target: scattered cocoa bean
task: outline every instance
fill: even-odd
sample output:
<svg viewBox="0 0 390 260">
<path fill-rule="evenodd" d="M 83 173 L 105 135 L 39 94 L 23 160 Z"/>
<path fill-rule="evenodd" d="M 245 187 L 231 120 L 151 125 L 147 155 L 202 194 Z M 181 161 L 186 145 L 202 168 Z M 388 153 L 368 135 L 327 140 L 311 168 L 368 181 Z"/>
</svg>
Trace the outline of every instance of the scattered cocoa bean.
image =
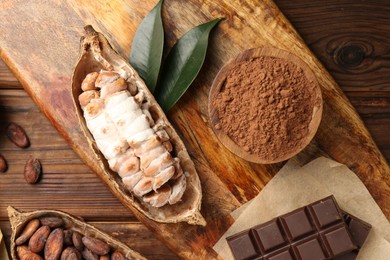
<svg viewBox="0 0 390 260">
<path fill-rule="evenodd" d="M 51 232 L 47 240 L 44 250 L 44 254 L 45 260 L 55 260 L 59 259 L 60 255 L 61 255 L 63 246 L 64 238 L 64 233 L 62 229 L 61 228 L 57 228 Z"/>
<path fill-rule="evenodd" d="M 15 244 L 17 245 L 21 245 L 27 241 L 34 233 L 38 228 L 40 226 L 40 222 L 38 219 L 34 219 L 30 221 L 29 222 L 24 229 L 21 235 L 15 240 Z"/>
<path fill-rule="evenodd" d="M 0 153 L 0 172 L 5 172 L 7 169 L 8 167 L 5 159 Z"/>
<path fill-rule="evenodd" d="M 94 253 L 90 250 L 88 248 L 84 248 L 83 252 L 82 250 L 82 255 L 84 259 L 89 260 L 99 260 L 99 256 L 98 255 Z"/>
<path fill-rule="evenodd" d="M 61 256 L 61 260 L 81 260 L 82 258 L 81 253 L 74 247 L 68 247 L 62 252 Z"/>
<path fill-rule="evenodd" d="M 64 230 L 64 244 L 67 246 L 73 246 L 72 236 L 73 232 L 72 230 L 66 229 L 68 230 Z"/>
<path fill-rule="evenodd" d="M 27 254 L 31 252 L 26 245 L 20 245 L 16 247 L 16 252 L 19 259 L 23 258 L 25 254 Z"/>
<path fill-rule="evenodd" d="M 39 160 L 37 159 L 30 158 L 26 163 L 25 165 L 24 172 L 24 176 L 27 183 L 31 184 L 35 184 L 38 180 L 41 174 L 41 165 Z"/>
<path fill-rule="evenodd" d="M 45 246 L 45 244 L 49 236 L 50 232 L 50 227 L 46 226 L 41 226 L 31 237 L 29 241 L 29 248 L 31 252 L 37 253 L 41 252 Z"/>
<path fill-rule="evenodd" d="M 100 256 L 99 260 L 110 260 L 110 259 L 109 255 L 102 255 L 104 256 Z"/>
<path fill-rule="evenodd" d="M 46 216 L 48 217 L 43 217 L 39 218 L 42 225 L 45 225 L 50 227 L 51 228 L 55 228 L 60 227 L 65 225 L 63 224 L 65 224 L 63 219 L 59 217 L 54 217 Z"/>
<path fill-rule="evenodd" d="M 19 259 L 21 260 L 43 260 L 41 256 L 35 253 L 31 252 L 30 252 L 26 254 L 21 258 Z"/>
<path fill-rule="evenodd" d="M 114 251 L 116 252 L 112 253 L 111 258 L 111 260 L 126 260 L 125 256 L 120 252 L 118 251 Z"/>
<path fill-rule="evenodd" d="M 84 246 L 91 250 L 94 253 L 98 255 L 107 255 L 110 250 L 110 248 L 108 244 L 96 238 L 88 237 L 84 236 L 82 239 Z"/>
<path fill-rule="evenodd" d="M 7 126 L 6 130 L 6 134 L 9 139 L 16 145 L 21 148 L 25 148 L 29 146 L 30 144 L 29 140 L 23 128 L 17 124 L 15 123 L 11 123 Z"/>
<path fill-rule="evenodd" d="M 72 238 L 73 244 L 76 248 L 77 249 L 80 251 L 82 251 L 84 248 L 84 244 L 82 242 L 82 236 L 79 232 L 75 231 L 74 231 L 72 235 Z"/>
</svg>

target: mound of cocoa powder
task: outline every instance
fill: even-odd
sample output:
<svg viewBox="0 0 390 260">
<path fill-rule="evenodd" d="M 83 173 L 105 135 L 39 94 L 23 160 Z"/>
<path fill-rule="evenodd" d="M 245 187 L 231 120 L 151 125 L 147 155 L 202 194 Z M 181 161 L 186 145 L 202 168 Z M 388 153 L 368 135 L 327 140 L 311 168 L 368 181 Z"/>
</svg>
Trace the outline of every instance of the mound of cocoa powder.
<svg viewBox="0 0 390 260">
<path fill-rule="evenodd" d="M 217 111 L 220 122 L 215 126 L 226 134 L 237 144 L 250 154 L 255 154 L 266 160 L 272 160 L 288 154 L 301 144 L 309 133 L 308 129 L 316 101 L 314 95 L 316 86 L 314 82 L 308 79 L 301 68 L 287 60 L 274 57 L 260 57 L 238 63 L 227 73 L 227 77 L 213 104 Z"/>
</svg>

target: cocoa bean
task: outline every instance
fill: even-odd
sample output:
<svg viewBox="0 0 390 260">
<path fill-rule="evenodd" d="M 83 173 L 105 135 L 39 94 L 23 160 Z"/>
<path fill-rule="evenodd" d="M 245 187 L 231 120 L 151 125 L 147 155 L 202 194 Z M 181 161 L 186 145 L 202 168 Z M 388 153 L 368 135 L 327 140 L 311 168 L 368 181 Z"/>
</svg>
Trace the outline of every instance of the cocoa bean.
<svg viewBox="0 0 390 260">
<path fill-rule="evenodd" d="M 94 253 L 90 250 L 88 248 L 84 248 L 83 252 L 82 250 L 82 255 L 84 259 L 89 260 L 99 260 L 99 256 L 98 255 Z"/>
<path fill-rule="evenodd" d="M 126 260 L 125 256 L 120 252 L 119 251 L 115 251 L 111 256 L 111 260 Z"/>
<path fill-rule="evenodd" d="M 73 244 L 76 248 L 77 249 L 80 251 L 82 251 L 84 248 L 84 244 L 82 242 L 82 236 L 79 232 L 75 231 L 74 231 L 72 235 L 72 238 Z"/>
<path fill-rule="evenodd" d="M 85 235 L 82 239 L 83 244 L 94 253 L 98 255 L 107 255 L 110 250 L 110 249 L 109 245 L 102 241 L 96 238 L 89 237 L 85 237 Z"/>
<path fill-rule="evenodd" d="M 39 255 L 35 253 L 31 252 L 30 252 L 26 254 L 21 258 L 19 259 L 21 260 L 42 260 L 42 257 Z"/>
<path fill-rule="evenodd" d="M 41 226 L 31 237 L 29 241 L 29 247 L 30 251 L 35 252 L 33 253 L 38 253 L 42 251 L 44 247 L 50 233 L 50 228 L 47 226 Z"/>
<path fill-rule="evenodd" d="M 39 218 L 42 225 L 45 225 L 50 227 L 51 228 L 55 228 L 63 226 L 65 224 L 63 219 L 59 217 L 42 217 L 40 218 Z"/>
<path fill-rule="evenodd" d="M 24 229 L 21 235 L 15 240 L 15 244 L 17 245 L 21 245 L 27 241 L 34 233 L 38 228 L 40 226 L 40 222 L 38 219 L 34 219 L 30 221 L 29 221 L 25 228 Z"/>
<path fill-rule="evenodd" d="M 23 258 L 25 254 L 27 254 L 31 252 L 26 245 L 19 245 L 21 246 L 17 246 L 16 249 L 16 253 L 19 259 Z"/>
<path fill-rule="evenodd" d="M 73 232 L 72 230 L 64 230 L 64 244 L 67 246 L 73 246 L 72 236 Z"/>
<path fill-rule="evenodd" d="M 11 123 L 7 126 L 6 130 L 6 134 L 9 139 L 16 145 L 21 148 L 25 148 L 29 146 L 30 143 L 28 138 L 23 128 L 17 124 L 15 123 Z"/>
<path fill-rule="evenodd" d="M 5 172 L 7 169 L 8 167 L 5 159 L 0 153 L 0 172 Z"/>
<path fill-rule="evenodd" d="M 99 260 L 110 260 L 110 259 L 109 255 L 102 255 L 104 256 L 100 256 Z"/>
<path fill-rule="evenodd" d="M 68 247 L 62 252 L 60 260 L 81 260 L 82 258 L 81 253 L 74 247 Z"/>
<path fill-rule="evenodd" d="M 51 232 L 47 240 L 44 250 L 44 254 L 45 260 L 55 260 L 59 259 L 60 256 L 62 251 L 64 239 L 64 233 L 62 229 L 61 228 L 57 228 Z"/>
<path fill-rule="evenodd" d="M 25 165 L 24 172 L 24 176 L 27 183 L 31 184 L 35 184 L 38 180 L 41 174 L 41 165 L 39 160 L 37 159 L 30 158 L 26 163 Z"/>
</svg>

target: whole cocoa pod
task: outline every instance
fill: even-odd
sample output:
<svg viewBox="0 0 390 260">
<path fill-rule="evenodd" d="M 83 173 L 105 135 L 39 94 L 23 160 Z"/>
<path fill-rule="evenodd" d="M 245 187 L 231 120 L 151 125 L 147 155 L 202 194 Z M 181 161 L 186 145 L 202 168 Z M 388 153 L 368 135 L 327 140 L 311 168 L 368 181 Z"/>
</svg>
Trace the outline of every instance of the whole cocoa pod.
<svg viewBox="0 0 390 260">
<path fill-rule="evenodd" d="M 61 256 L 61 260 L 81 260 L 82 258 L 81 253 L 74 247 L 68 247 L 62 252 Z"/>
<path fill-rule="evenodd" d="M 51 228 L 55 228 L 63 226 L 65 224 L 63 219 L 58 217 L 54 217 L 46 216 L 48 217 L 43 217 L 39 218 L 42 225 L 45 225 L 50 227 Z"/>
<path fill-rule="evenodd" d="M 16 145 L 21 148 L 25 148 L 29 146 L 30 143 L 28 138 L 23 128 L 17 124 L 15 123 L 11 123 L 7 126 L 6 130 L 6 134 L 9 139 Z"/>
<path fill-rule="evenodd" d="M 34 233 L 38 228 L 40 225 L 40 221 L 37 219 L 33 219 L 27 224 L 22 233 L 15 241 L 16 246 L 17 245 L 21 245 L 27 241 Z"/>
<path fill-rule="evenodd" d="M 29 241 L 29 248 L 31 252 L 37 253 L 41 252 L 45 246 L 45 244 L 49 236 L 50 232 L 50 228 L 47 226 L 41 226 L 31 237 Z"/>
<path fill-rule="evenodd" d="M 120 252 L 119 251 L 115 251 L 111 256 L 111 260 L 126 260 L 125 256 Z"/>
<path fill-rule="evenodd" d="M 88 248 L 84 248 L 83 252 L 82 250 L 82 255 L 84 259 L 89 260 L 99 260 L 99 256 L 98 255 L 94 253 L 90 250 Z"/>
<path fill-rule="evenodd" d="M 26 163 L 25 165 L 24 172 L 24 176 L 27 183 L 31 184 L 35 184 L 38 180 L 41 174 L 41 165 L 39 160 L 37 159 L 30 158 Z"/>
<path fill-rule="evenodd" d="M 83 244 L 94 253 L 98 255 L 107 255 L 110 250 L 110 248 L 108 244 L 100 240 L 95 238 L 89 237 L 84 236 L 82 239 Z"/>
<path fill-rule="evenodd" d="M 72 238 L 73 244 L 77 250 L 82 251 L 84 248 L 84 244 L 82 242 L 82 236 L 79 232 L 75 231 L 74 231 L 72 235 Z"/>
<path fill-rule="evenodd" d="M 61 228 L 57 228 L 51 232 L 47 240 L 44 250 L 44 254 L 45 260 L 58 260 L 62 252 L 64 237 L 64 233 L 62 229 Z"/>
<path fill-rule="evenodd" d="M 7 169 L 8 167 L 5 159 L 0 153 L 0 172 L 5 172 Z"/>
</svg>

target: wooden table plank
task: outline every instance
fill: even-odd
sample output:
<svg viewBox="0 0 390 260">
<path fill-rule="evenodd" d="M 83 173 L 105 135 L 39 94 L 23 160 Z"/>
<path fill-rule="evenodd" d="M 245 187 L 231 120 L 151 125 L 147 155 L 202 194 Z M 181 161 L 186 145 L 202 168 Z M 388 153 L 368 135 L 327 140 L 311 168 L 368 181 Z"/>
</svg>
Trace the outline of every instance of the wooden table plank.
<svg viewBox="0 0 390 260">
<path fill-rule="evenodd" d="M 367 3 L 347 0 L 339 1 L 299 0 L 295 1 L 283 0 L 276 1 L 282 10 L 293 23 L 314 53 L 325 65 L 346 93 L 352 103 L 358 111 L 385 157 L 390 161 L 390 145 L 388 131 L 390 127 L 389 118 L 389 77 L 379 77 L 377 73 L 373 73 L 359 66 L 345 68 L 345 64 L 337 63 L 334 54 L 336 52 L 332 44 L 335 40 L 339 40 L 348 47 L 348 43 L 352 44 L 357 37 L 360 43 L 363 37 L 368 43 L 373 42 L 375 47 L 372 52 L 365 56 L 367 60 L 376 57 L 387 57 L 382 46 L 388 46 L 388 41 L 377 41 L 377 35 L 389 35 L 389 21 L 383 18 L 383 14 L 388 14 L 384 1 L 371 1 Z M 30 107 L 31 103 L 13 103 L 17 98 L 7 99 L 6 109 L 13 109 L 9 117 L 23 123 L 30 118 L 30 114 L 41 118 L 37 122 L 42 123 L 42 130 L 40 124 L 26 126 L 34 132 L 34 140 L 41 140 L 46 136 L 54 136 L 50 143 L 41 143 L 32 150 L 35 155 L 41 156 L 49 166 L 50 175 L 74 182 L 80 176 L 84 176 L 91 185 L 87 187 L 87 192 L 80 195 L 82 202 L 91 198 L 87 196 L 92 190 L 101 188 L 106 189 L 94 175 L 84 166 L 59 135 L 55 136 L 56 132 L 54 128 L 50 129 L 48 122 L 41 114 Z M 65 204 L 58 204 L 65 209 L 69 207 L 79 215 L 95 220 L 117 219 L 117 216 L 101 215 L 102 211 L 80 211 L 76 207 L 72 208 L 72 201 L 64 201 Z M 17 166 L 19 173 L 13 174 L 12 180 L 8 178 L 7 183 L 11 183 L 20 178 L 20 169 L 22 168 L 25 151 L 17 151 L 11 147 L 5 147 L 5 151 Z M 4 88 L 11 89 L 20 87 L 8 70 L 4 69 L 0 61 L 0 96 Z M 173 253 L 152 255 L 153 250 L 159 250 L 161 244 L 142 246 L 140 252 L 155 258 L 165 258 L 160 256 L 168 256 Z M 382 75 L 389 75 L 385 60 L 375 63 L 375 69 L 383 73 Z M 34 205 L 28 201 L 29 206 L 22 203 L 20 195 L 14 202 L 19 201 L 17 205 L 33 209 Z M 130 43 L 120 35 L 114 35 L 122 45 L 126 46 Z M 46 198 L 50 198 L 54 190 L 46 193 L 42 192 L 40 195 Z M 4 112 L 2 100 L 0 98 L 0 121 Z M 131 241 L 124 238 L 128 244 L 136 246 L 143 243 Z M 0 153 L 3 153 L 3 143 L 8 141 L 0 138 Z M 110 222 L 100 224 L 110 230 L 110 225 L 115 225 Z M 6 218 L 0 208 L 0 220 L 7 219 Z M 352 54 L 360 52 L 359 48 L 352 48 Z M 11 95 L 22 96 L 26 94 L 21 91 Z M 0 200 L 0 207 L 4 207 L 4 202 Z M 42 200 L 37 206 L 45 206 Z M 341 27 L 345 31 L 339 30 L 341 24 L 348 25 Z M 123 207 L 114 203 L 114 208 Z M 149 8 L 143 6 L 145 14 Z M 332 47 L 331 51 L 327 50 L 328 45 Z M 136 237 L 142 237 L 141 231 Z M 57 184 L 49 182 L 53 187 Z M 374 28 L 380 28 L 380 33 Z M 65 168 L 70 165 L 75 168 Z M 370 46 L 366 42 L 363 46 Z M 111 194 L 107 192 L 107 199 Z M 132 214 L 127 211 L 131 219 Z M 4 190 L 0 188 L 1 195 Z M 39 129 L 41 133 L 35 133 Z M 2 78 L 5 72 L 4 81 Z"/>
</svg>

